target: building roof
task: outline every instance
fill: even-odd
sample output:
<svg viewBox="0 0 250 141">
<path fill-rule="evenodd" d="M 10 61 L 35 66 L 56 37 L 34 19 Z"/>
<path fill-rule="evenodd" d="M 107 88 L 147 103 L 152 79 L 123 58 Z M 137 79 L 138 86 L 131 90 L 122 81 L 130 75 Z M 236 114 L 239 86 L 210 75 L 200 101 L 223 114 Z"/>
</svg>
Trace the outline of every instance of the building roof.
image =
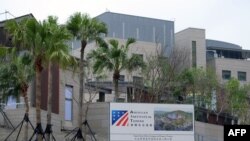
<svg viewBox="0 0 250 141">
<path fill-rule="evenodd" d="M 31 13 L 21 16 L 13 18 L 17 21 L 17 22 L 25 18 L 34 18 L 33 14 Z M 0 21 L 0 27 L 3 27 L 5 22 L 9 20 L 10 20 L 12 19 L 8 19 L 6 20 Z"/>
<path fill-rule="evenodd" d="M 96 17 L 96 18 L 106 15 L 118 15 L 124 17 L 122 16 L 127 17 L 132 17 L 145 19 L 149 20 L 153 20 L 156 21 L 154 20 L 165 22 L 175 22 L 173 21 L 160 19 L 147 17 L 132 15 L 127 14 L 117 13 L 108 11 L 106 12 L 105 12 L 97 16 Z"/>
<path fill-rule="evenodd" d="M 242 47 L 238 45 L 222 41 L 214 40 L 206 39 L 206 45 L 207 49 L 217 49 L 226 50 L 230 50 L 241 51 L 242 49 Z"/>
<path fill-rule="evenodd" d="M 11 47 L 12 45 L 11 41 L 11 37 L 7 34 L 5 28 L 4 30 L 4 25 L 6 21 L 7 21 L 12 19 L 6 19 L 8 20 L 0 21 L 0 45 L 5 46 Z M 31 14 L 27 14 L 19 17 L 14 18 L 15 21 L 18 22 L 23 19 L 26 18 L 34 18 L 33 14 L 29 13 Z"/>
</svg>

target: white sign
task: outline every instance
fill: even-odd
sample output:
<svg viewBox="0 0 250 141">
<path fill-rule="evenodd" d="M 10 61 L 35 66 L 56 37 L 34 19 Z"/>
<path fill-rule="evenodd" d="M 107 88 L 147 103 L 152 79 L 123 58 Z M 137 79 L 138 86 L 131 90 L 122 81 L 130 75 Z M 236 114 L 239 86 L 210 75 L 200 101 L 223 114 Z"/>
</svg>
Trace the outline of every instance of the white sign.
<svg viewBox="0 0 250 141">
<path fill-rule="evenodd" d="M 110 103 L 110 140 L 113 141 L 185 141 L 194 141 L 194 109 L 193 105 L 173 104 L 156 104 L 122 103 Z"/>
</svg>

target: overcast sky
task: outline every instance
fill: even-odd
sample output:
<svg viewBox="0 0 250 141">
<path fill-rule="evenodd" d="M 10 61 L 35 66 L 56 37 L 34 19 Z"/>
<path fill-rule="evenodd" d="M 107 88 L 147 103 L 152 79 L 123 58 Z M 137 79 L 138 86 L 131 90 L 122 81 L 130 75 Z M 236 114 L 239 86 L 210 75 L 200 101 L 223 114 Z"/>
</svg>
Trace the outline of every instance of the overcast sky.
<svg viewBox="0 0 250 141">
<path fill-rule="evenodd" d="M 245 49 L 250 49 L 250 0 L 0 0 L 0 13 L 2 13 L 6 10 L 17 17 L 25 14 L 32 13 L 36 19 L 41 20 L 45 19 L 49 15 L 54 15 L 59 17 L 59 22 L 64 23 L 72 13 L 80 11 L 78 12 L 88 13 L 92 18 L 106 11 L 140 16 L 175 21 L 175 33 L 189 27 L 201 28 L 206 29 L 206 39 L 214 39 L 228 42 L 240 45 Z M 4 20 L 6 18 L 5 14 L 0 14 L 0 20 Z M 7 14 L 7 18 L 11 18 L 11 16 Z"/>
</svg>

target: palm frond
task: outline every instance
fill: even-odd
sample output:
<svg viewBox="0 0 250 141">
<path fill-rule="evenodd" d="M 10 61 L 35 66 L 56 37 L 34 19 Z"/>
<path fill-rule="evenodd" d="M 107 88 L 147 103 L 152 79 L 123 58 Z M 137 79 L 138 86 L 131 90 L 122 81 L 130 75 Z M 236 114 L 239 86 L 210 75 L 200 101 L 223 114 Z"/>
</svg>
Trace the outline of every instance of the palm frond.
<svg viewBox="0 0 250 141">
<path fill-rule="evenodd" d="M 132 44 L 136 42 L 137 41 L 133 38 L 128 38 L 126 43 L 125 46 L 126 49 Z"/>
<path fill-rule="evenodd" d="M 77 12 L 75 13 L 69 17 L 69 18 L 66 24 L 67 29 L 73 34 L 73 36 L 77 37 L 79 36 L 79 32 L 81 28 L 82 18 L 82 16 L 80 12 Z"/>
</svg>

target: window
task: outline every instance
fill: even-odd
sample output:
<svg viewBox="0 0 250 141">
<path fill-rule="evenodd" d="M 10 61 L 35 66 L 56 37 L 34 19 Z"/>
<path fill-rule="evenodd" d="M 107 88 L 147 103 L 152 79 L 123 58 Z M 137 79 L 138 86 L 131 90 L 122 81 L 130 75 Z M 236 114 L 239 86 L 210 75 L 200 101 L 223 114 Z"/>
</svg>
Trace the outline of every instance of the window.
<svg viewBox="0 0 250 141">
<path fill-rule="evenodd" d="M 65 88 L 65 120 L 70 121 L 72 120 L 72 112 L 73 114 L 72 109 L 73 109 L 72 106 L 73 103 L 72 102 L 73 88 L 73 86 L 66 85 Z"/>
<path fill-rule="evenodd" d="M 196 61 L 197 61 L 196 54 L 196 41 L 192 41 L 192 67 L 196 67 L 197 66 Z"/>
<path fill-rule="evenodd" d="M 125 76 L 124 75 L 120 75 L 119 77 L 119 81 L 124 82 L 125 80 Z"/>
<path fill-rule="evenodd" d="M 4 108 L 9 109 L 16 109 L 17 105 L 17 100 L 15 96 L 11 95 L 9 97 L 8 95 L 7 104 L 6 102 L 6 107 Z"/>
<path fill-rule="evenodd" d="M 222 70 L 222 78 L 225 80 L 229 80 L 231 77 L 231 71 L 227 70 Z"/>
<path fill-rule="evenodd" d="M 142 77 L 134 76 L 133 77 L 133 83 L 139 85 L 140 85 L 144 82 L 143 81 Z"/>
<path fill-rule="evenodd" d="M 98 102 L 105 102 L 105 93 L 103 92 L 99 92 L 99 97 Z"/>
<path fill-rule="evenodd" d="M 238 71 L 238 80 L 241 81 L 246 81 L 246 72 L 244 72 Z"/>
</svg>

